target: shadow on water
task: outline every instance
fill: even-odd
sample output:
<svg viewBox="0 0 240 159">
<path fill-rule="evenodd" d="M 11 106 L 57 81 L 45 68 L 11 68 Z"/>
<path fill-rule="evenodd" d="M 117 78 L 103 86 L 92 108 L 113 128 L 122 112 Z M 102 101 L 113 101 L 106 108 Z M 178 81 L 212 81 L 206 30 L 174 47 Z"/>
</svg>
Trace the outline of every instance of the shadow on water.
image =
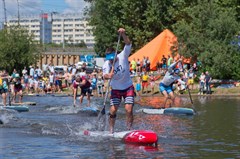
<svg viewBox="0 0 240 159">
<path fill-rule="evenodd" d="M 84 136 L 82 133 L 85 130 L 97 130 L 97 116 L 80 112 L 81 107 L 72 107 L 72 97 L 27 97 L 23 100 L 37 102 L 37 106 L 30 106 L 30 111 L 25 113 L 10 112 L 4 113 L 0 110 L 0 118 L 3 124 L 0 124 L 0 158 L 29 158 L 32 154 L 38 158 L 47 158 L 51 157 L 66 158 L 167 158 L 200 158 L 231 158 L 240 158 L 239 146 L 240 144 L 240 122 L 239 118 L 240 110 L 240 98 L 222 98 L 201 96 L 203 97 L 194 97 L 194 106 L 199 113 L 194 116 L 154 115 L 143 114 L 139 109 L 149 106 L 157 106 L 162 102 L 162 98 L 154 97 L 145 97 L 140 99 L 138 104 L 134 105 L 134 124 L 133 129 L 141 129 L 152 130 L 157 132 L 159 140 L 157 147 L 124 144 L 121 140 L 114 140 L 110 138 Z M 120 106 L 116 122 L 115 131 L 126 131 L 125 116 L 125 110 Z M 93 98 L 91 106 L 101 108 L 103 102 L 103 98 Z M 186 104 L 189 108 L 189 99 L 185 97 L 183 100 Z M 83 105 L 87 105 L 85 99 Z"/>
</svg>

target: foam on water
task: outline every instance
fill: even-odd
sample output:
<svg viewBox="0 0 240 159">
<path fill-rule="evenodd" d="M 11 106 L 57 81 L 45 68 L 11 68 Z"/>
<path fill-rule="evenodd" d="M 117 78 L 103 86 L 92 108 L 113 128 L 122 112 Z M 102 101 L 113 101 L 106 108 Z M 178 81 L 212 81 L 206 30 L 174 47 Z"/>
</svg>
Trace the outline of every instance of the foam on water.
<svg viewBox="0 0 240 159">
<path fill-rule="evenodd" d="M 17 112 L 14 110 L 3 109 L 5 108 L 1 109 L 0 110 L 0 120 L 1 120 L 3 124 L 7 124 L 8 123 L 16 116 Z"/>
</svg>

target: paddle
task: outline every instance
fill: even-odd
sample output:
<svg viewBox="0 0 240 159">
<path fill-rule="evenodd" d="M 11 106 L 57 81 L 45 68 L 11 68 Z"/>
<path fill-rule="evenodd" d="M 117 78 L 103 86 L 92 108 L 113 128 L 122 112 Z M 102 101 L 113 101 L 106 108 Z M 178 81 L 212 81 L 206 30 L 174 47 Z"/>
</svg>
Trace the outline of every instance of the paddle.
<svg viewBox="0 0 240 159">
<path fill-rule="evenodd" d="M 196 111 L 194 107 L 192 98 L 188 85 L 187 87 L 188 93 L 191 101 L 192 107 L 196 114 Z"/>
<path fill-rule="evenodd" d="M 105 111 L 107 96 L 108 98 L 109 88 L 110 84 L 111 80 L 112 79 L 108 80 L 107 86 L 107 90 L 106 91 L 104 100 L 103 107 L 98 116 L 98 120 L 100 120 L 100 119 L 104 114 L 105 116 L 106 111 Z M 119 32 L 117 46 L 116 48 L 115 55 L 114 57 L 112 66 L 114 67 L 114 65 L 116 61 L 117 54 L 120 41 L 120 38 L 121 36 Z"/>
</svg>

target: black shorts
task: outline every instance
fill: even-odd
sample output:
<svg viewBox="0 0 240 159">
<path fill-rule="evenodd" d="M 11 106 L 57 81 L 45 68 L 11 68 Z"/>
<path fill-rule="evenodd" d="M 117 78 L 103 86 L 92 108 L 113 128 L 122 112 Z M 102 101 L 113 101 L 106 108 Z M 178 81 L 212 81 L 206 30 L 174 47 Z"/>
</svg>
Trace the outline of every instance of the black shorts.
<svg viewBox="0 0 240 159">
<path fill-rule="evenodd" d="M 0 94 L 7 93 L 9 91 L 7 89 L 1 88 L 0 90 Z"/>
<path fill-rule="evenodd" d="M 90 87 L 88 88 L 81 88 L 81 95 L 86 95 L 86 93 L 91 94 L 91 90 Z"/>
</svg>

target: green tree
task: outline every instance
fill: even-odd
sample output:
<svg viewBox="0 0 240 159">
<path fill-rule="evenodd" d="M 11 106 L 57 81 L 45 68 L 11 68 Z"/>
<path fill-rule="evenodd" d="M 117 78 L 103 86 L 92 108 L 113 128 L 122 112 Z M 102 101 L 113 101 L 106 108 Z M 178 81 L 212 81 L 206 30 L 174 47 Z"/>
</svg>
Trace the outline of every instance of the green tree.
<svg viewBox="0 0 240 159">
<path fill-rule="evenodd" d="M 15 28 L 6 28 L 0 31 L 0 58 L 1 68 L 6 70 L 11 73 L 15 67 L 16 71 L 20 71 L 25 67 L 23 66 L 28 66 L 32 64 L 35 64 L 37 59 L 38 59 L 39 55 L 36 50 L 36 46 L 34 43 L 32 36 L 28 35 L 27 31 L 17 27 Z"/>
<path fill-rule="evenodd" d="M 187 17 L 181 19 L 173 26 L 174 32 L 178 38 L 178 42 L 177 49 L 180 54 L 186 57 L 191 57 L 195 61 L 196 59 L 200 60 L 204 69 L 209 71 L 216 78 L 224 78 L 228 79 L 231 78 L 240 79 L 240 62 L 239 64 L 240 54 L 237 45 L 231 45 L 234 38 L 238 32 L 240 27 L 239 23 L 237 20 L 237 16 L 236 8 L 233 6 L 226 8 L 219 4 L 219 1 L 210 0 L 200 0 L 202 1 L 197 1 L 198 3 L 183 9 Z"/>
<path fill-rule="evenodd" d="M 103 55 L 105 51 L 106 47 L 110 46 L 115 47 L 117 40 L 117 34 L 116 30 L 120 27 L 126 28 L 128 36 L 129 36 L 133 44 L 133 52 L 137 50 L 151 40 L 165 29 L 170 27 L 172 23 L 171 16 L 173 15 L 169 11 L 169 6 L 173 5 L 172 1 L 166 0 L 159 1 L 157 0 L 141 0 L 137 1 L 121 0 L 123 1 L 113 0 L 106 1 L 104 0 L 87 0 L 91 3 L 91 7 L 86 11 L 89 16 L 90 23 L 94 28 L 93 33 L 95 37 L 95 51 L 99 53 L 99 55 Z"/>
</svg>

